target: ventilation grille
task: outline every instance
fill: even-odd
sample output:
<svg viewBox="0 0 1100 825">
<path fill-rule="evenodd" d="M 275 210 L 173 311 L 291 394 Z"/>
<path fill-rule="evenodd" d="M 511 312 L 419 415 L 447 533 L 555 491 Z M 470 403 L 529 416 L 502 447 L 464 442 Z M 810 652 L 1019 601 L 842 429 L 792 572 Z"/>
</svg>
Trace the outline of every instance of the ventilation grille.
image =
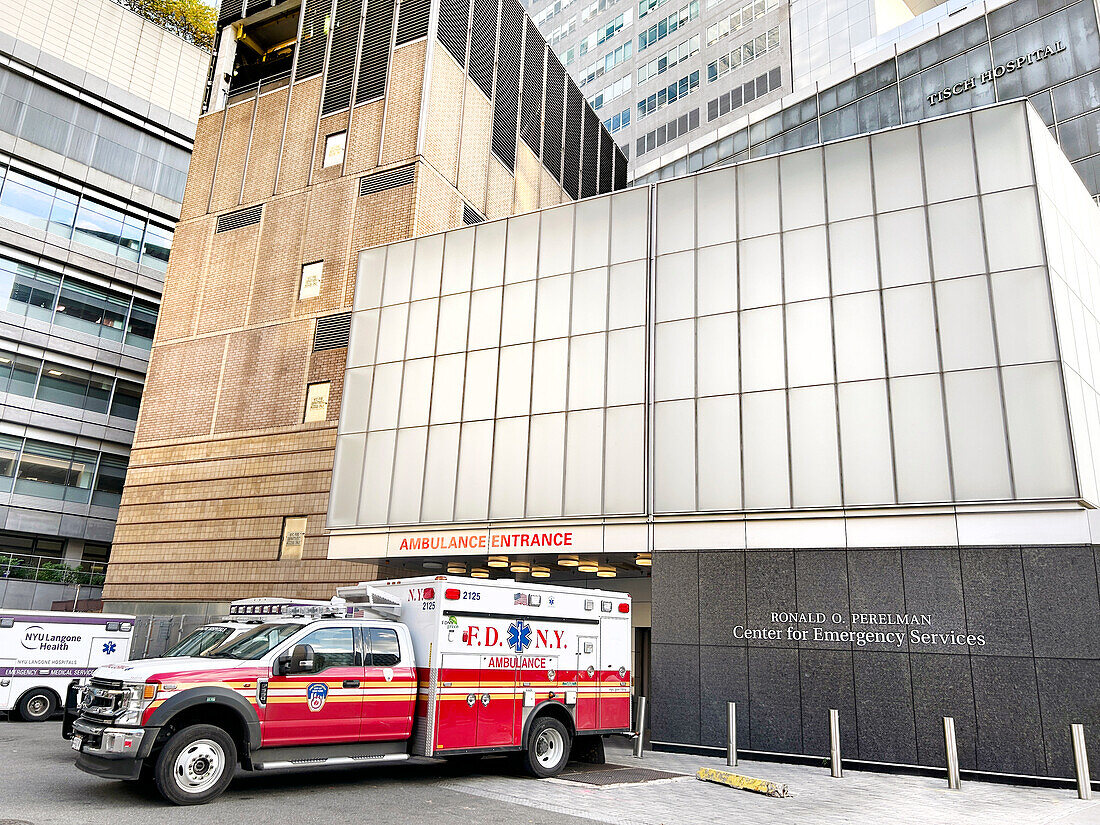
<svg viewBox="0 0 1100 825">
<path fill-rule="evenodd" d="M 611 191 L 614 179 L 613 170 L 616 154 L 614 141 L 606 130 L 602 130 L 600 134 L 600 147 L 598 193 L 603 194 Z"/>
<path fill-rule="evenodd" d="M 523 32 L 524 14 L 518 0 L 502 0 L 500 33 L 498 47 L 496 84 L 491 139 L 492 150 L 510 172 L 514 170 L 516 159 L 516 141 L 520 86 L 521 40 Z"/>
<path fill-rule="evenodd" d="M 438 19 L 438 39 L 462 67 L 467 66 L 465 57 L 470 8 L 470 0 L 440 0 Z"/>
<path fill-rule="evenodd" d="M 562 175 L 562 185 L 571 198 L 576 199 L 580 196 L 581 127 L 584 108 L 583 96 L 570 78 L 566 83 L 566 95 L 564 141 L 564 161 Z"/>
<path fill-rule="evenodd" d="M 217 219 L 215 231 L 217 233 L 233 230 L 260 223 L 262 212 L 262 204 L 220 215 Z"/>
<path fill-rule="evenodd" d="M 315 330 L 313 345 L 313 352 L 348 347 L 352 312 L 343 312 L 338 314 L 318 318 Z"/>
<path fill-rule="evenodd" d="M 394 7 L 393 2 L 368 2 L 366 16 L 358 83 L 355 100 L 359 103 L 384 96 L 390 51 L 390 40 L 393 23 Z"/>
<path fill-rule="evenodd" d="M 485 218 L 481 215 L 472 207 L 469 204 L 463 203 L 463 221 L 464 225 L 472 225 L 484 222 Z"/>
<path fill-rule="evenodd" d="M 396 36 L 396 45 L 401 45 L 426 36 L 428 30 L 431 4 L 431 0 L 405 0 L 401 4 Z"/>
<path fill-rule="evenodd" d="M 522 91 L 522 107 L 520 111 L 520 136 L 537 157 L 540 153 L 540 128 L 542 120 L 543 85 L 545 44 L 532 20 L 527 19 L 524 45 Z"/>
<path fill-rule="evenodd" d="M 249 16 L 263 9 L 274 5 L 273 0 L 247 0 L 246 9 L 246 16 Z"/>
<path fill-rule="evenodd" d="M 598 155 L 599 151 L 600 123 L 594 111 L 589 107 L 585 105 L 584 110 L 583 153 L 581 171 L 581 198 L 597 194 Z"/>
<path fill-rule="evenodd" d="M 543 147 L 542 155 L 544 164 L 556 180 L 561 182 L 565 84 L 565 71 L 558 59 L 549 48 L 545 46 L 546 72 L 547 76 L 545 94 L 545 112 L 542 141 Z"/>
<path fill-rule="evenodd" d="M 620 190 L 626 188 L 628 181 L 628 160 L 625 153 L 617 149 L 615 153 L 616 161 L 614 175 L 614 190 Z"/>
<path fill-rule="evenodd" d="M 406 185 L 413 184 L 415 177 L 415 169 L 413 163 L 405 166 L 360 178 L 359 196 L 363 196 Z"/>
<path fill-rule="evenodd" d="M 244 16 L 242 11 L 243 5 L 241 0 L 225 0 L 220 10 L 217 25 L 219 30 L 229 23 L 234 22 L 240 19 Z"/>
<path fill-rule="evenodd" d="M 296 79 L 302 79 L 319 74 L 323 68 L 327 35 L 325 21 L 331 9 L 331 0 L 306 0 L 301 41 L 298 51 L 298 60 L 296 74 Z"/>
<path fill-rule="evenodd" d="M 488 98 L 492 95 L 493 72 L 498 10 L 497 0 L 473 0 L 473 10 L 471 20 L 470 47 L 470 60 L 469 75 Z"/>
<path fill-rule="evenodd" d="M 322 116 L 348 107 L 350 103 L 355 61 L 355 53 L 358 40 L 362 0 L 338 0 L 332 46 L 327 69 L 324 95 L 322 107 Z"/>
</svg>

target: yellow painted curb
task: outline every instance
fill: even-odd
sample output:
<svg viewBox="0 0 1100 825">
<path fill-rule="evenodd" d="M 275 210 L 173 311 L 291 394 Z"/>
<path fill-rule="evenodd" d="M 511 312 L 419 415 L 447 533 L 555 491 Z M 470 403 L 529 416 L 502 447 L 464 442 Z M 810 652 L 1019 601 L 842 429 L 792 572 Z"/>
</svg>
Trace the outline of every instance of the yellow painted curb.
<svg viewBox="0 0 1100 825">
<path fill-rule="evenodd" d="M 787 785 L 715 769 L 702 768 L 698 770 L 697 776 L 699 780 L 712 782 L 777 798 L 790 796 Z"/>
</svg>

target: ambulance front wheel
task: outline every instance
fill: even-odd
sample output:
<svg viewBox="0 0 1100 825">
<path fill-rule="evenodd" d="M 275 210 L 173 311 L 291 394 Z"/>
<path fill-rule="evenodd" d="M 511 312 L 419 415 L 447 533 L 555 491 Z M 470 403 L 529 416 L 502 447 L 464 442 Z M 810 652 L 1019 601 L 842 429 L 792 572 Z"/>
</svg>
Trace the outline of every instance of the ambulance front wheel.
<svg viewBox="0 0 1100 825">
<path fill-rule="evenodd" d="M 49 719 L 57 707 L 57 701 L 52 691 L 44 688 L 36 688 L 29 691 L 21 697 L 17 707 L 20 718 L 27 722 L 40 722 Z"/>
<path fill-rule="evenodd" d="M 563 724 L 555 718 L 545 716 L 536 720 L 530 733 L 529 744 L 524 754 L 524 766 L 527 772 L 539 778 L 555 776 L 563 770 L 568 760 L 571 745 L 569 732 Z"/>
<path fill-rule="evenodd" d="M 166 800 L 178 805 L 195 805 L 211 801 L 226 789 L 233 777 L 237 762 L 237 751 L 235 743 L 227 731 L 214 725 L 199 724 L 186 727 L 175 733 L 164 746 L 157 758 L 154 775 L 157 789 Z"/>
</svg>

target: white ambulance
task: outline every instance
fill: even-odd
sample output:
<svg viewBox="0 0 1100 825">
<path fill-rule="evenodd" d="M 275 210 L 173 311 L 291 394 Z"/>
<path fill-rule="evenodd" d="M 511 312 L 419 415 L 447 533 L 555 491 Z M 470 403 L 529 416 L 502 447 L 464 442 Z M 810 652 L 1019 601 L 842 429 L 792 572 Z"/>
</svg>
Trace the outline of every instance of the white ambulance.
<svg viewBox="0 0 1100 825">
<path fill-rule="evenodd" d="M 98 666 L 126 661 L 129 657 L 135 617 L 131 615 L 0 609 L 0 711 L 8 711 L 27 721 L 45 721 L 58 709 L 72 679 L 88 677 Z"/>
</svg>

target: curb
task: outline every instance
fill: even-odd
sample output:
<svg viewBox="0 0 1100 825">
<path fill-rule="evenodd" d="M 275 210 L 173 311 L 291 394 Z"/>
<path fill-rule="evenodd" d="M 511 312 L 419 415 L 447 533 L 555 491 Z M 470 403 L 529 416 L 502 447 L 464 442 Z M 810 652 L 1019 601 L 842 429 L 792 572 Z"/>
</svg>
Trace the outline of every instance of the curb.
<svg viewBox="0 0 1100 825">
<path fill-rule="evenodd" d="M 716 769 L 702 768 L 697 771 L 697 779 L 724 785 L 733 788 L 759 793 L 770 797 L 783 798 L 790 796 L 787 785 Z"/>
</svg>

